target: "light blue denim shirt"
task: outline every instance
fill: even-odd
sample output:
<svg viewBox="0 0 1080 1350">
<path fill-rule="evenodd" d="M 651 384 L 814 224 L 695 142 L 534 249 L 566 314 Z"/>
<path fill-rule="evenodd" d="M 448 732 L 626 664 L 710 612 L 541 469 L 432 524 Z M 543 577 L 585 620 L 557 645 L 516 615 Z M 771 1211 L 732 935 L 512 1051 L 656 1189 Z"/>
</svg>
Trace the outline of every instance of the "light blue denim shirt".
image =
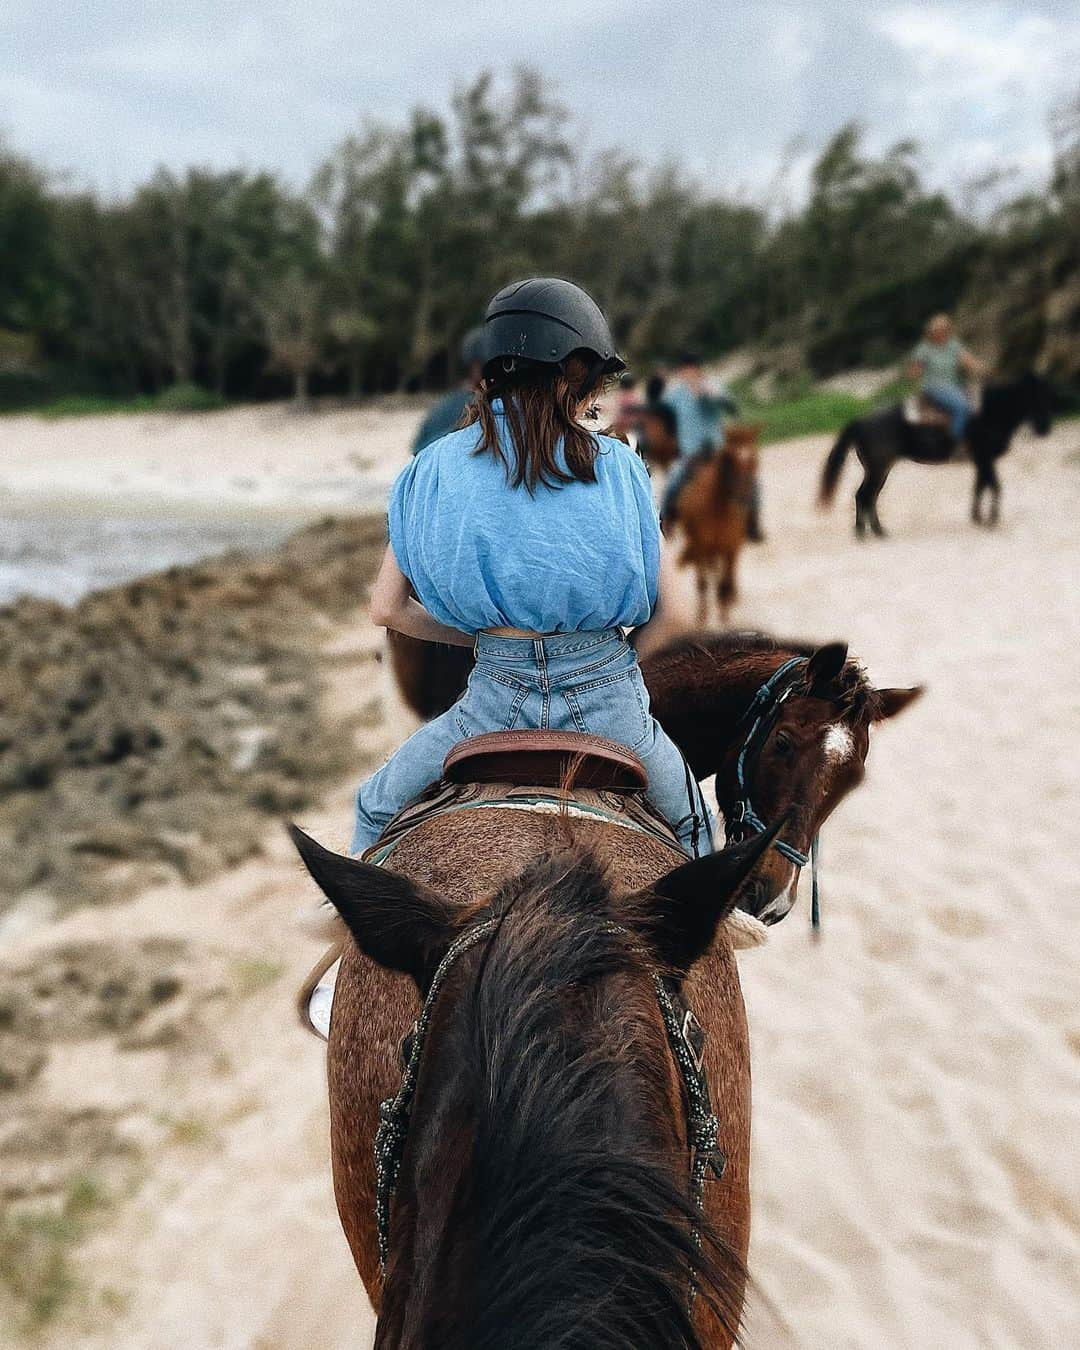
<svg viewBox="0 0 1080 1350">
<path fill-rule="evenodd" d="M 538 484 L 533 492 L 509 484 L 506 468 L 488 453 L 474 453 L 481 437 L 478 425 L 453 432 L 430 445 L 403 470 L 393 485 L 388 506 L 390 541 L 396 560 L 425 608 L 438 620 L 467 634 L 494 627 L 513 627 L 540 633 L 592 631 L 641 625 L 649 618 L 656 601 L 659 566 L 659 527 L 647 471 L 638 457 L 621 441 L 599 435 L 595 483 L 575 481 L 555 487 Z M 506 421 L 499 417 L 500 431 L 506 435 Z"/>
</svg>

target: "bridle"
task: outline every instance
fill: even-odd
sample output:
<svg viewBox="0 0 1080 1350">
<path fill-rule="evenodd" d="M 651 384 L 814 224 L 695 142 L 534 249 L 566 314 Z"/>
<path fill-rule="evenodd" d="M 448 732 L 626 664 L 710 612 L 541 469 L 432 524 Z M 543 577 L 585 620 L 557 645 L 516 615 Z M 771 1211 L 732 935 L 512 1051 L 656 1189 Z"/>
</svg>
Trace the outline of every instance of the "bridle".
<svg viewBox="0 0 1080 1350">
<path fill-rule="evenodd" d="M 381 1271 L 385 1274 L 389 1250 L 391 1211 L 410 1123 L 420 1067 L 435 1005 L 446 979 L 460 957 L 496 931 L 504 915 L 496 914 L 473 924 L 453 941 L 436 969 L 418 1018 L 402 1043 L 403 1077 L 397 1096 L 381 1102 L 375 1144 L 376 1196 L 376 1226 Z M 713 1110 L 703 1063 L 705 1038 L 702 1027 L 685 1001 L 676 981 L 655 972 L 651 975 L 658 1005 L 684 1090 L 689 1157 L 690 1199 L 694 1212 L 690 1234 L 696 1251 L 700 1254 L 705 1182 L 709 1171 L 718 1179 L 724 1175 L 727 1159 L 718 1147 L 719 1121 Z M 695 1266 L 689 1271 L 688 1302 L 692 1304 L 696 1294 Z M 635 947 L 639 943 L 625 928 L 609 922 L 607 931 L 628 936 Z"/>
<path fill-rule="evenodd" d="M 800 684 L 808 658 L 797 655 L 782 663 L 758 689 L 738 725 L 748 727 L 737 757 L 735 775 L 738 794 L 729 817 L 725 810 L 725 836 L 728 843 L 742 842 L 752 834 L 765 833 L 769 827 L 753 808 L 748 785 L 748 766 L 756 770 L 765 740 L 778 718 L 783 704 Z M 812 876 L 811 922 L 816 931 L 820 926 L 820 911 L 818 874 L 819 836 L 815 833 L 809 855 L 778 836 L 771 845 L 799 870 L 811 864 Z"/>
</svg>

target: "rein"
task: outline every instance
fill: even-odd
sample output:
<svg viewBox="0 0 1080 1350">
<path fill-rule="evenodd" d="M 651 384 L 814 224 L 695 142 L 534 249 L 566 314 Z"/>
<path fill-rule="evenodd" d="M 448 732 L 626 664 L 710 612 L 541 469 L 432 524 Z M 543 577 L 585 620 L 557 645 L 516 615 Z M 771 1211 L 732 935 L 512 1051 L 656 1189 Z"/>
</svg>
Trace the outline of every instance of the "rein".
<svg viewBox="0 0 1080 1350">
<path fill-rule="evenodd" d="M 437 968 L 416 1023 L 403 1041 L 404 1072 L 397 1096 L 381 1102 L 375 1142 L 376 1197 L 376 1223 L 380 1266 L 384 1277 L 388 1258 L 392 1206 L 408 1133 L 421 1062 L 435 1004 L 450 971 L 462 955 L 494 932 L 503 919 L 498 914 L 469 927 L 451 944 Z M 690 1198 L 695 1214 L 690 1234 L 696 1251 L 700 1254 L 705 1184 L 709 1170 L 719 1180 L 723 1175 L 728 1161 L 718 1147 L 719 1121 L 712 1109 L 710 1093 L 703 1066 L 705 1036 L 703 1030 L 674 981 L 653 972 L 652 982 L 673 1056 L 678 1067 L 686 1102 L 686 1118 L 690 1173 Z M 692 1306 L 697 1290 L 694 1265 L 689 1271 L 688 1302 Z M 620 925 L 608 924 L 609 932 L 628 934 Z"/>
<path fill-rule="evenodd" d="M 758 689 L 739 724 L 750 724 L 738 754 L 735 775 L 739 794 L 726 827 L 727 842 L 739 842 L 752 833 L 765 833 L 769 827 L 756 812 L 752 804 L 746 779 L 748 759 L 752 748 L 759 754 L 766 735 L 778 717 L 783 704 L 798 685 L 800 669 L 808 664 L 808 658 L 797 656 L 783 662 Z M 820 927 L 819 881 L 818 871 L 819 839 L 815 834 L 809 855 L 780 838 L 774 839 L 772 846 L 800 871 L 810 864 L 812 875 L 811 923 L 816 932 Z"/>
<path fill-rule="evenodd" d="M 402 1083 L 396 1096 L 381 1103 L 379 1109 L 379 1124 L 375 1135 L 376 1213 L 378 1247 L 381 1267 L 384 1274 L 389 1251 L 390 1214 L 405 1145 L 422 1055 L 433 1009 L 441 988 L 458 958 L 492 932 L 500 922 L 500 917 L 494 916 L 466 930 L 451 944 L 436 970 L 418 1019 L 403 1043 L 405 1062 Z"/>
</svg>

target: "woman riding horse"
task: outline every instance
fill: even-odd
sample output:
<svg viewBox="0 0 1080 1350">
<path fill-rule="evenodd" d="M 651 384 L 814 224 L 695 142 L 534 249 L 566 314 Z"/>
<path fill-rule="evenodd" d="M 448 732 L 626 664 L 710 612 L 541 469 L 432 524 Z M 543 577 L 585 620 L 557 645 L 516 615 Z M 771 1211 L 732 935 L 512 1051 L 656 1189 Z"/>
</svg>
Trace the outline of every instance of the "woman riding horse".
<svg viewBox="0 0 1080 1350">
<path fill-rule="evenodd" d="M 952 320 L 947 314 L 939 313 L 928 320 L 924 336 L 912 353 L 907 370 L 909 377 L 919 381 L 921 395 L 948 414 L 952 435 L 957 443 L 962 441 L 971 409 L 966 385 L 969 380 L 980 378 L 984 374 L 983 366 L 961 342 L 955 334 Z"/>
<path fill-rule="evenodd" d="M 475 647 L 477 662 L 464 695 L 444 714 L 419 729 L 357 792 L 353 852 L 371 847 L 400 809 L 440 776 L 445 755 L 460 741 L 487 732 L 545 728 L 593 733 L 629 747 L 646 766 L 652 804 L 670 821 L 687 852 L 697 856 L 712 850 L 712 819 L 682 755 L 652 716 L 636 657 L 620 631 L 655 618 L 668 586 L 666 562 L 646 468 L 624 443 L 580 426 L 603 380 L 624 369 L 602 312 L 585 292 L 563 279 L 535 278 L 508 286 L 492 299 L 482 329 L 482 380 L 466 426 L 429 445 L 397 478 L 389 499 L 389 544 L 372 593 L 372 617 L 378 625 L 429 641 Z"/>
</svg>

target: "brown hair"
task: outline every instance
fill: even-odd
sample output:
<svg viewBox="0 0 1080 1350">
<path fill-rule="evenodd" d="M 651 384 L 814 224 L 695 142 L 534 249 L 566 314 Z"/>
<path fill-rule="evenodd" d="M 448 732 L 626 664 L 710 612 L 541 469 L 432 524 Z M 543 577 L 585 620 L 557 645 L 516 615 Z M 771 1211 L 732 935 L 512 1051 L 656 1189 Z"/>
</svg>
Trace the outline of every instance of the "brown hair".
<svg viewBox="0 0 1080 1350">
<path fill-rule="evenodd" d="M 490 453 L 506 468 L 508 480 L 515 487 L 524 485 L 531 493 L 539 483 L 552 487 L 575 481 L 596 482 L 595 459 L 600 450 L 595 433 L 578 424 L 584 402 L 582 387 L 591 369 L 582 358 L 572 355 L 559 366 L 536 363 L 515 363 L 513 368 L 484 379 L 462 422 L 462 427 L 479 423 L 482 437 L 474 453 Z M 508 424 L 510 459 L 500 436 L 493 404 L 499 399 Z M 595 407 L 589 407 L 584 415 L 596 418 Z M 558 455 L 560 444 L 563 448 L 563 468 Z M 586 398 L 599 391 L 591 389 Z"/>
</svg>

